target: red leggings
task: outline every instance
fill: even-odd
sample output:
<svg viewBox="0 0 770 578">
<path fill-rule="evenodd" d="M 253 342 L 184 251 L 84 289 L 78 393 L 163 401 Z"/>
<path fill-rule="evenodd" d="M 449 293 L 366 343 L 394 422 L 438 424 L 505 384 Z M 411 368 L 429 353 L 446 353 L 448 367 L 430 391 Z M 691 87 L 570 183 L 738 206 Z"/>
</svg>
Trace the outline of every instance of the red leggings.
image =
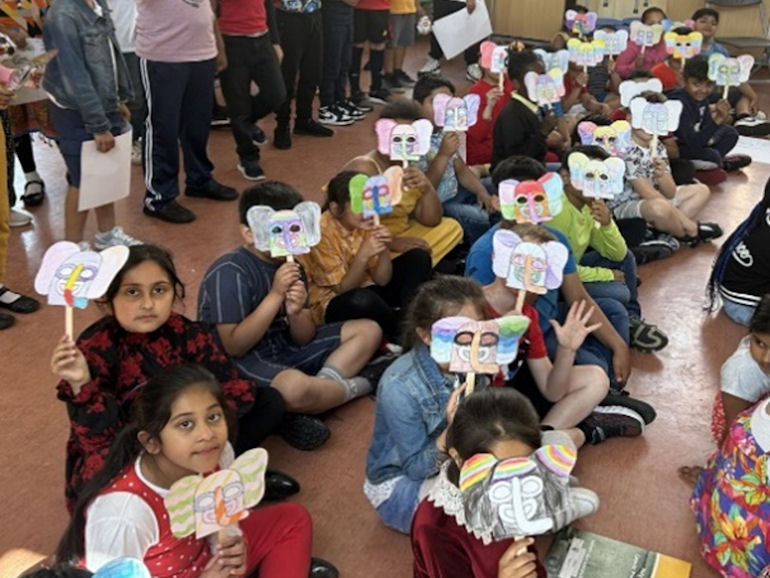
<svg viewBox="0 0 770 578">
<path fill-rule="evenodd" d="M 253 510 L 239 525 L 244 534 L 247 551 L 247 569 L 246 576 L 257 575 L 261 578 L 305 578 L 309 575 L 312 541 L 312 521 L 309 513 L 303 506 L 293 503 L 283 503 Z"/>
</svg>

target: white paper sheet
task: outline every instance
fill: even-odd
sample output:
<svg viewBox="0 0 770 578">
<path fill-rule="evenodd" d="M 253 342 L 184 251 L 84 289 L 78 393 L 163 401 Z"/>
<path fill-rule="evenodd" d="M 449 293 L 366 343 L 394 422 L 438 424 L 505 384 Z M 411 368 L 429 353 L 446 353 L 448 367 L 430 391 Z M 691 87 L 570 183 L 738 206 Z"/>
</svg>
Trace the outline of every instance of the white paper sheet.
<svg viewBox="0 0 770 578">
<path fill-rule="evenodd" d="M 434 21 L 432 30 L 446 58 L 451 59 L 472 45 L 485 39 L 493 33 L 489 14 L 485 0 L 477 0 L 475 10 L 470 14 L 464 9 Z"/>
<path fill-rule="evenodd" d="M 754 163 L 770 164 L 770 140 L 759 138 L 740 136 L 736 145 L 728 154 L 744 154 L 750 156 Z"/>
<path fill-rule="evenodd" d="M 132 131 L 128 131 L 115 138 L 115 147 L 106 153 L 97 151 L 95 141 L 87 141 L 82 144 L 81 153 L 81 173 L 79 203 L 78 210 L 83 211 L 119 200 L 128 196 L 130 191 L 131 165 Z"/>
</svg>

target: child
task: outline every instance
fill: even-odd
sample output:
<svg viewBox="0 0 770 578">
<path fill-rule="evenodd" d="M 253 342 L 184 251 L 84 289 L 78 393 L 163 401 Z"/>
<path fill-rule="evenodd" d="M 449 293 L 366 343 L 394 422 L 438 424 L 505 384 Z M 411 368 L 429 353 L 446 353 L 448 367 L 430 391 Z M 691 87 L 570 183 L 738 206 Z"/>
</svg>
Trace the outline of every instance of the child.
<svg viewBox="0 0 770 578">
<path fill-rule="evenodd" d="M 48 65 L 41 85 L 51 98 L 50 113 L 58 135 L 59 146 L 67 167 L 68 188 L 65 207 L 65 238 L 75 242 L 84 242 L 85 224 L 89 212 L 78 210 L 81 169 L 81 148 L 84 141 L 94 140 L 98 152 L 109 152 L 115 145 L 115 137 L 127 131 L 126 120 L 131 116 L 125 104 L 133 95 L 127 67 L 117 42 L 109 9 L 104 0 L 64 0 L 51 6 L 46 18 L 44 41 L 47 50 L 58 50 L 57 56 Z M 140 243 L 116 225 L 115 206 L 112 202 L 95 208 L 98 227 L 94 243 L 98 250 L 117 245 L 134 245 Z M 111 58 L 105 58 L 104 53 L 110 54 Z"/>
<path fill-rule="evenodd" d="M 355 20 L 353 54 L 352 63 L 349 74 L 351 89 L 354 103 L 374 104 L 386 104 L 391 96 L 390 91 L 383 86 L 382 72 L 384 63 L 384 54 L 388 37 L 388 25 L 390 5 L 391 0 L 359 0 L 355 5 L 354 16 Z M 371 83 L 368 96 L 361 90 L 360 75 L 364 48 L 367 42 L 369 46 Z"/>
<path fill-rule="evenodd" d="M 405 88 L 412 88 L 416 81 L 403 70 L 407 49 L 415 44 L 418 11 L 424 13 L 421 4 L 416 0 L 391 0 L 389 20 L 389 45 L 385 52 L 384 59 L 385 81 L 388 88 L 397 90 Z"/>
<path fill-rule="evenodd" d="M 234 452 L 228 441 L 230 430 L 227 401 L 215 377 L 201 366 L 184 364 L 164 369 L 152 378 L 138 395 L 132 408 L 132 419 L 116 438 L 105 466 L 92 481 L 78 500 L 72 519 L 59 544 L 57 559 L 61 562 L 82 561 L 89 570 L 96 571 L 106 563 L 121 557 L 132 557 L 142 560 L 155 576 L 185 575 L 193 578 L 214 576 L 215 570 L 232 575 L 251 574 L 259 567 L 259 576 L 306 578 L 311 570 L 312 523 L 309 514 L 302 505 L 286 503 L 250 510 L 248 516 L 235 527 L 228 527 L 227 537 L 214 540 L 175 537 L 172 533 L 164 501 L 172 484 L 189 475 L 205 474 L 219 468 L 226 468 L 233 462 Z M 336 569 L 324 562 L 320 576 L 335 576 Z"/>
<path fill-rule="evenodd" d="M 616 59 L 616 65 L 615 69 L 621 78 L 625 80 L 630 77 L 631 72 L 636 69 L 643 69 L 650 70 L 654 65 L 664 61 L 667 57 L 667 52 L 665 42 L 662 34 L 660 40 L 655 46 L 645 48 L 644 54 L 640 47 L 630 37 L 626 49 Z M 641 16 L 641 22 L 646 25 L 660 25 L 666 18 L 665 12 L 660 8 L 654 6 L 645 9 Z"/>
<path fill-rule="evenodd" d="M 435 127 L 431 139 L 431 149 L 421 162 L 420 166 L 435 188 L 442 203 L 444 214 L 457 220 L 463 228 L 465 242 L 470 245 L 487 230 L 496 219 L 494 215 L 499 213 L 499 200 L 497 196 L 490 195 L 483 183 L 458 154 L 462 135 L 454 131 L 444 131 L 439 127 Z M 413 89 L 413 98 L 421 107 L 423 116 L 434 123 L 433 98 L 439 94 L 455 96 L 455 88 L 451 82 L 437 75 L 422 75 Z"/>
<path fill-rule="evenodd" d="M 716 103 L 713 112 L 709 104 L 709 98 L 715 86 L 708 76 L 709 64 L 704 56 L 696 56 L 687 60 L 682 71 L 684 86 L 670 92 L 670 99 L 682 101 L 683 109 L 676 135 L 679 151 L 682 158 L 691 159 L 698 170 L 722 169 L 728 172 L 739 170 L 751 163 L 751 158 L 745 155 L 726 156 L 734 148 L 739 136 L 735 128 L 729 126 L 730 104 L 727 100 L 721 99 Z"/>
<path fill-rule="evenodd" d="M 321 241 L 311 249 L 307 262 L 310 301 L 315 323 L 329 323 L 354 319 L 371 319 L 377 322 L 390 343 L 399 343 L 400 312 L 404 311 L 419 286 L 431 278 L 430 252 L 420 248 L 414 248 L 392 259 L 388 248 L 393 237 L 384 225 L 377 226 L 351 210 L 349 181 L 359 173 L 344 170 L 332 179 L 327 188 L 327 202 L 321 218 Z"/>
<path fill-rule="evenodd" d="M 111 284 L 102 300 L 110 313 L 85 330 L 75 342 L 64 335 L 55 348 L 51 360 L 52 371 L 61 380 L 57 386 L 58 398 L 66 403 L 71 426 L 67 449 L 66 485 L 65 492 L 69 509 L 74 504 L 84 484 L 101 470 L 110 447 L 121 428 L 125 425 L 129 408 L 137 393 L 152 375 L 162 368 L 185 362 L 201 363 L 217 376 L 230 403 L 238 412 L 240 425 L 236 448 L 242 451 L 255 447 L 279 426 L 283 413 L 282 399 L 273 391 L 255 388 L 253 383 L 240 378 L 235 368 L 216 344 L 210 329 L 171 311 L 175 301 L 184 297 L 184 287 L 178 277 L 170 255 L 161 248 L 150 245 L 140 245 L 131 248 L 128 260 Z"/>
<path fill-rule="evenodd" d="M 247 211 L 257 205 L 272 207 L 274 211 L 291 210 L 303 200 L 300 194 L 287 184 L 270 181 L 247 189 L 240 199 L 240 229 L 243 245 L 217 259 L 208 269 L 201 283 L 198 305 L 199 319 L 216 325 L 219 340 L 242 374 L 255 381 L 262 389 L 271 386 L 281 392 L 288 411 L 306 414 L 318 414 L 369 393 L 373 387 L 365 377 L 355 377 L 371 358 L 381 343 L 382 333 L 374 321 L 364 320 L 316 326 L 308 306 L 305 279 L 299 264 L 275 259 L 254 246 L 254 234 L 247 221 Z"/>
<path fill-rule="evenodd" d="M 480 286 L 472 281 L 452 276 L 438 278 L 423 285 L 411 303 L 405 319 L 404 348 L 407 352 L 395 361 L 383 374 L 378 389 L 374 429 L 367 455 L 364 493 L 387 527 L 403 533 L 409 533 L 412 518 L 421 498 L 425 495 L 439 470 L 441 454 L 446 451 L 445 442 L 446 430 L 451 421 L 463 388 L 457 387 L 459 379 L 448 372 L 448 367 L 438 365 L 430 355 L 431 329 L 434 322 L 448 316 L 463 316 L 478 320 L 484 320 L 484 299 Z"/>
<path fill-rule="evenodd" d="M 454 0 L 435 0 L 433 3 L 432 17 L 434 21 L 464 9 L 471 15 L 475 10 L 477 0 L 468 0 L 460 3 Z M 440 73 L 440 65 L 444 55 L 440 45 L 434 33 L 430 34 L 430 48 L 426 62 L 420 70 L 419 74 Z M 471 82 L 476 82 L 481 76 L 481 70 L 478 64 L 480 42 L 467 48 L 463 53 L 466 69 L 466 79 Z"/>
<path fill-rule="evenodd" d="M 434 187 L 423 172 L 416 167 L 410 166 L 405 169 L 402 184 L 403 192 L 401 201 L 390 214 L 381 217 L 382 224 L 388 228 L 393 237 L 390 246 L 391 253 L 399 254 L 414 248 L 422 248 L 431 252 L 432 262 L 434 267 L 462 242 L 463 233 L 460 224 L 454 219 L 443 217 L 443 208 Z M 351 170 L 371 176 L 383 173 L 388 167 L 401 164 L 400 161 L 393 161 L 376 148 L 365 155 L 354 158 L 345 165 L 344 169 Z M 411 123 L 423 117 L 420 108 L 414 101 L 402 99 L 386 105 L 380 113 L 380 118 L 389 118 L 401 123 Z"/>
<path fill-rule="evenodd" d="M 707 291 L 709 298 L 709 311 L 713 311 L 717 305 L 717 292 L 721 298 L 722 308 L 727 317 L 737 323 L 748 326 L 762 297 L 770 291 L 770 202 L 770 180 L 767 181 L 763 197 L 750 214 L 735 230 L 722 245 L 717 256 L 708 282 Z"/>
<path fill-rule="evenodd" d="M 479 165 L 488 165 L 492 158 L 493 136 L 493 129 L 501 112 L 510 101 L 514 86 L 510 79 L 505 74 L 503 90 L 499 89 L 499 73 L 493 73 L 488 69 L 482 67 L 483 74 L 481 78 L 469 88 L 468 94 L 476 94 L 480 96 L 481 100 L 480 114 L 476 123 L 470 127 L 466 134 L 467 164 L 472 166 Z"/>
<path fill-rule="evenodd" d="M 681 59 L 675 58 L 673 54 L 669 54 L 665 60 L 654 65 L 650 70 L 651 74 L 661 81 L 662 88 L 664 93 L 668 93 L 674 89 L 684 85 L 684 81 L 682 77 L 683 63 Z M 672 30 L 676 35 L 687 35 L 692 31 L 686 27 L 679 27 Z"/>
<path fill-rule="evenodd" d="M 641 129 L 632 129 L 632 145 L 623 156 L 626 164 L 624 191 L 609 202 L 615 218 L 622 219 L 643 217 L 652 227 L 692 245 L 709 241 L 722 235 L 722 228 L 716 223 L 694 221 L 693 219 L 705 205 L 710 195 L 709 188 L 704 184 L 676 185 L 672 177 L 665 146 L 658 140 L 655 158 L 651 155 L 652 136 Z M 662 104 L 668 99 L 660 93 L 645 92 L 640 97 L 653 104 Z M 680 122 L 680 127 L 685 122 L 684 117 Z"/>
<path fill-rule="evenodd" d="M 668 337 L 656 326 L 646 323 L 641 317 L 641 307 L 638 300 L 636 261 L 633 254 L 627 248 L 626 243 L 613 219 L 611 213 L 603 199 L 587 199 L 570 178 L 569 159 L 571 153 L 582 153 L 590 160 L 604 161 L 609 158 L 608 153 L 598 146 L 580 146 L 565 154 L 562 164 L 561 176 L 565 184 L 564 191 L 569 202 L 564 203 L 562 211 L 550 221 L 549 225 L 561 231 L 569 241 L 571 249 L 578 263 L 578 274 L 589 294 L 594 298 L 603 297 L 618 300 L 629 312 L 630 345 L 643 352 L 657 352 L 668 344 Z"/>
</svg>

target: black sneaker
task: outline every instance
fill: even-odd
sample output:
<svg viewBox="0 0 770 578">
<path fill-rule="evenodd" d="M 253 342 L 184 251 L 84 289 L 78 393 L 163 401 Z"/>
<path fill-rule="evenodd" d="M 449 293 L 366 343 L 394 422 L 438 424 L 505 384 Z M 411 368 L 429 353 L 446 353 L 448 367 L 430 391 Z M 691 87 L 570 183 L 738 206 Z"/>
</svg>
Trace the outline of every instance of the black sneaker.
<svg viewBox="0 0 770 578">
<path fill-rule="evenodd" d="M 273 143 L 276 149 L 287 150 L 291 148 L 292 144 L 290 129 L 288 124 L 277 124 L 274 134 L 274 139 Z"/>
<path fill-rule="evenodd" d="M 739 154 L 724 156 L 723 163 L 723 169 L 728 172 L 738 171 L 752 163 L 751 156 Z"/>
<path fill-rule="evenodd" d="M 231 201 L 237 199 L 239 195 L 238 191 L 231 187 L 226 186 L 212 179 L 205 187 L 187 187 L 185 194 L 190 197 L 203 198 L 220 201 Z"/>
<path fill-rule="evenodd" d="M 366 115 L 365 111 L 356 106 L 352 101 L 348 100 L 343 100 L 335 104 L 337 108 L 342 110 L 348 114 L 352 118 L 356 121 L 364 119 Z"/>
<path fill-rule="evenodd" d="M 405 88 L 401 83 L 399 77 L 394 73 L 392 74 L 386 74 L 383 79 L 384 88 L 389 91 L 393 93 L 398 93 L 400 94 L 405 92 Z"/>
<path fill-rule="evenodd" d="M 669 244 L 664 241 L 656 240 L 642 242 L 639 246 L 632 249 L 637 265 L 642 265 L 654 261 L 670 257 L 674 252 Z M 679 246 L 678 241 L 676 246 Z"/>
<path fill-rule="evenodd" d="M 387 369 L 398 357 L 398 356 L 390 354 L 391 355 L 382 355 L 371 361 L 359 372 L 359 376 L 366 378 L 372 386 L 373 390 L 372 396 L 376 391 L 376 389 L 382 376 Z"/>
<path fill-rule="evenodd" d="M 369 112 L 373 111 L 373 103 L 365 93 L 361 92 L 356 92 L 352 94 L 350 101 L 359 109 L 365 112 Z"/>
<path fill-rule="evenodd" d="M 668 337 L 656 326 L 645 322 L 644 320 L 637 316 L 633 316 L 629 318 L 630 334 L 630 344 L 633 348 L 645 353 L 651 353 L 659 351 L 666 347 L 669 341 Z"/>
<path fill-rule="evenodd" d="M 213 127 L 224 127 L 230 125 L 230 120 L 228 116 L 226 108 L 215 104 L 210 124 Z"/>
<path fill-rule="evenodd" d="M 255 125 L 254 126 L 251 133 L 251 137 L 252 141 L 255 145 L 260 146 L 265 145 L 268 141 L 265 133 L 259 126 Z"/>
<path fill-rule="evenodd" d="M 761 118 L 757 116 L 744 115 L 743 117 L 736 120 L 734 124 L 734 127 L 739 134 L 743 136 L 767 136 L 770 132 L 770 124 L 765 118 Z"/>
<path fill-rule="evenodd" d="M 303 135 L 308 135 L 318 137 L 332 137 L 335 133 L 333 130 L 324 126 L 313 119 L 308 119 L 301 121 L 295 121 L 294 134 Z"/>
<path fill-rule="evenodd" d="M 626 407 L 616 406 L 598 406 L 582 423 L 581 430 L 586 431 L 586 441 L 594 446 L 611 437 L 635 437 L 641 435 L 644 429 L 644 419 L 635 411 Z"/>
<path fill-rule="evenodd" d="M 267 501 L 284 501 L 289 497 L 298 493 L 301 489 L 299 483 L 293 478 L 287 474 L 274 470 L 266 469 L 264 482 L 265 488 L 263 499 Z"/>
<path fill-rule="evenodd" d="M 385 88 L 375 90 L 371 90 L 369 94 L 369 100 L 376 104 L 387 104 L 391 97 L 391 92 Z"/>
<path fill-rule="evenodd" d="M 605 407 L 618 406 L 627 408 L 632 410 L 642 417 L 646 426 L 655 420 L 657 415 L 655 410 L 651 405 L 644 401 L 631 397 L 626 390 L 611 390 L 599 405 Z"/>
<path fill-rule="evenodd" d="M 237 168 L 244 178 L 251 181 L 256 181 L 263 180 L 266 178 L 263 170 L 260 164 L 257 160 L 244 160 L 242 159 Z"/>
<path fill-rule="evenodd" d="M 703 242 L 708 242 L 723 235 L 723 230 L 719 224 L 711 222 L 698 222 L 698 239 Z"/>
<path fill-rule="evenodd" d="M 174 200 L 172 200 L 161 207 L 156 209 L 150 209 L 146 204 L 143 208 L 144 214 L 161 220 L 166 222 L 179 224 L 193 222 L 196 218 L 195 214 L 190 210 L 184 207 Z"/>
<path fill-rule="evenodd" d="M 309 578 L 339 578 L 339 570 L 331 563 L 321 558 L 311 557 L 311 565 L 309 573 Z"/>
<path fill-rule="evenodd" d="M 345 111 L 341 109 L 336 105 L 320 107 L 319 112 L 319 122 L 322 124 L 336 126 L 348 126 L 354 124 L 354 119 Z"/>
<path fill-rule="evenodd" d="M 316 449 L 324 444 L 329 438 L 331 433 L 328 427 L 317 417 L 305 414 L 287 413 L 284 417 L 279 433 L 289 445 L 299 450 L 308 451 Z"/>
<path fill-rule="evenodd" d="M 396 70 L 395 73 L 399 80 L 401 85 L 408 88 L 412 88 L 416 84 L 416 80 L 410 76 L 403 70 Z"/>
</svg>

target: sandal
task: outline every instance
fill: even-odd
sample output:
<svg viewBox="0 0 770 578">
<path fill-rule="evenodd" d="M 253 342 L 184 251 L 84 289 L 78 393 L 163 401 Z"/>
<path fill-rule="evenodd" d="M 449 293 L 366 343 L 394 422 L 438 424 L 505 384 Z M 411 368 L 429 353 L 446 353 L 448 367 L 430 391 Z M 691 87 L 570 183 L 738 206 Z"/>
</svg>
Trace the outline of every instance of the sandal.
<svg viewBox="0 0 770 578">
<path fill-rule="evenodd" d="M 43 203 L 45 196 L 45 183 L 41 180 L 35 179 L 27 182 L 24 188 L 24 194 L 20 197 L 26 207 L 31 207 L 38 206 Z M 32 191 L 29 190 L 31 185 L 34 187 Z"/>
<path fill-rule="evenodd" d="M 23 313 L 21 314 L 31 313 L 37 310 L 40 305 L 38 301 L 33 298 L 22 295 L 20 295 L 17 299 L 9 303 L 4 302 L 0 299 L 0 307 L 6 308 L 15 313 Z M 0 297 L 11 290 L 6 287 L 2 287 L 0 290 Z"/>
</svg>

